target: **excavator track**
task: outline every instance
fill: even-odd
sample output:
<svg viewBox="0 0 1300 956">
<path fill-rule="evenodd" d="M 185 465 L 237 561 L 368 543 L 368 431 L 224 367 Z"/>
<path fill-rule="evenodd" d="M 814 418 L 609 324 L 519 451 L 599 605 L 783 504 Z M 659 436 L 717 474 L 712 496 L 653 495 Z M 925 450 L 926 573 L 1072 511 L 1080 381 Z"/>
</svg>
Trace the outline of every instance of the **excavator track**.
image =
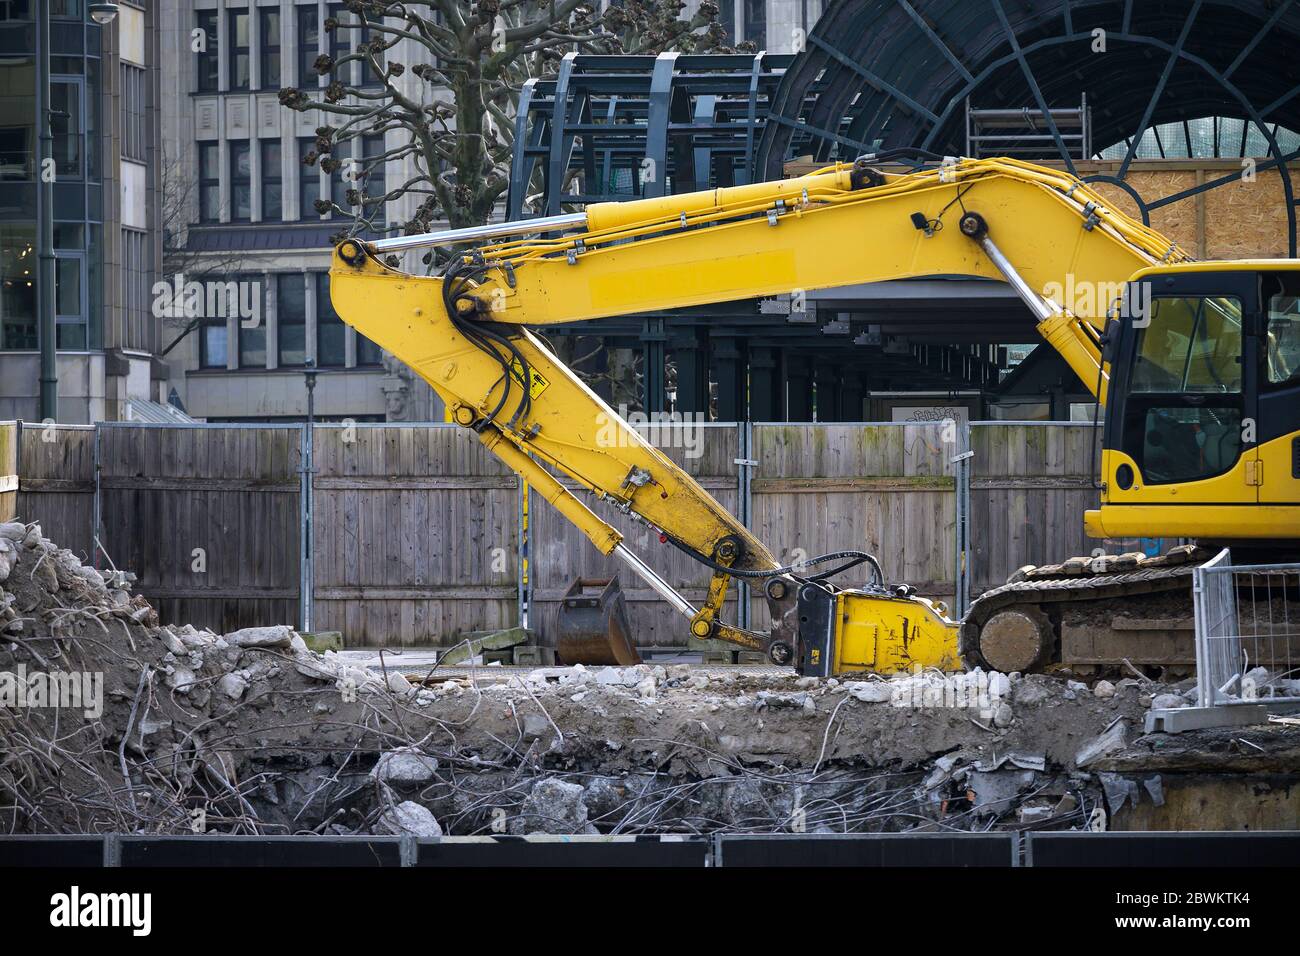
<svg viewBox="0 0 1300 956">
<path fill-rule="evenodd" d="M 1020 568 L 1005 585 L 985 591 L 972 605 L 961 626 L 960 649 L 966 664 L 996 670 L 1030 672 L 1064 666 L 1102 671 L 1119 670 L 1127 665 L 1184 669 L 1194 662 L 1192 592 L 1192 571 L 1211 554 L 1193 546 L 1181 546 L 1154 558 L 1140 553 L 1071 559 L 1058 565 Z"/>
</svg>

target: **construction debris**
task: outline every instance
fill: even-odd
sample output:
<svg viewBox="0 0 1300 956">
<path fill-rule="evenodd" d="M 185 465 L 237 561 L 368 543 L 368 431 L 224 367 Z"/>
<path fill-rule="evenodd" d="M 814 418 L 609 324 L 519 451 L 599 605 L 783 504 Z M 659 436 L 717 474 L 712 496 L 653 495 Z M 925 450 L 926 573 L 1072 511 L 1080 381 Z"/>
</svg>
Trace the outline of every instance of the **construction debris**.
<svg viewBox="0 0 1300 956">
<path fill-rule="evenodd" d="M 1132 750 L 1126 728 L 1139 725 L 1148 702 L 1181 689 L 1127 678 L 1105 688 L 1038 675 L 916 673 L 891 679 L 819 680 L 769 668 L 658 666 L 452 669 L 436 681 L 410 680 L 381 657 L 370 667 L 332 650 L 318 655 L 288 626 L 248 628 L 223 635 L 185 625 L 164 625 L 124 574 L 95 571 L 42 536 L 37 525 L 0 524 L 0 692 L 0 826 L 9 832 L 444 833 L 844 832 L 1089 826 L 1121 804 L 1158 803 L 1164 793 L 1139 766 L 1120 766 Z M 61 691 L 57 707 L 18 700 L 42 682 Z"/>
</svg>

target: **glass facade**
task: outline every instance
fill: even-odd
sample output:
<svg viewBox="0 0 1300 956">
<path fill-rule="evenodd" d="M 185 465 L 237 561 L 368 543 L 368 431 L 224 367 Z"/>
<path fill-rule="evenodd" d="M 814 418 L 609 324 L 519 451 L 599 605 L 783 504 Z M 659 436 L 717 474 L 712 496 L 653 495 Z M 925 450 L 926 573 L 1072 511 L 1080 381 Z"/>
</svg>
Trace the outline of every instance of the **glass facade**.
<svg viewBox="0 0 1300 956">
<path fill-rule="evenodd" d="M 46 103 L 51 112 L 52 160 L 42 177 L 37 134 L 37 66 L 32 50 L 36 4 L 32 2 L 0 2 L 0 183 L 5 201 L 0 204 L 0 351 L 38 349 L 38 205 L 43 191 L 52 204 L 55 285 L 50 291 L 55 309 L 57 348 L 74 350 L 95 349 L 101 347 L 103 203 L 99 103 L 102 92 L 100 27 L 85 17 L 81 0 L 52 0 L 48 33 L 51 77 Z"/>
</svg>

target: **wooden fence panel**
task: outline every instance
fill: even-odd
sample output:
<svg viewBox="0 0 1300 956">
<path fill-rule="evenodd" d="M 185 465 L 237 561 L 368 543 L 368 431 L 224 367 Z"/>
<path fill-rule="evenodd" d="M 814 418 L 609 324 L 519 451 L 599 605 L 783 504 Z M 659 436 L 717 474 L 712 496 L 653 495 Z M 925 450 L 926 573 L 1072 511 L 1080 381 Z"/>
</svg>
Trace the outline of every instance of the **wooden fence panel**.
<svg viewBox="0 0 1300 956">
<path fill-rule="evenodd" d="M 314 582 L 313 629 L 343 631 L 348 645 L 447 645 L 461 631 L 511 627 L 518 623 L 519 525 L 519 478 L 482 447 L 472 432 L 454 425 L 316 426 L 313 444 Z"/>
<path fill-rule="evenodd" d="M 561 596 L 575 578 L 607 578 L 617 574 L 626 599 L 633 643 L 640 647 L 686 647 L 689 640 L 687 621 L 618 559 L 601 555 L 582 533 L 535 493 L 529 506 L 529 543 L 531 588 L 530 625 L 538 629 L 545 644 L 554 647 Z M 648 429 L 646 436 L 732 513 L 739 515 L 739 430 L 734 424 L 677 423 Z M 663 544 L 644 523 L 633 520 L 571 482 L 564 481 L 596 513 L 624 535 L 624 543 L 697 607 L 704 601 L 712 571 L 669 544 Z M 733 588 L 722 619 L 736 622 L 736 605 Z"/>
<path fill-rule="evenodd" d="M 23 423 L 17 451 L 19 482 L 15 514 L 22 521 L 39 521 L 45 536 L 87 561 L 92 559 L 95 485 L 94 461 L 95 431 L 93 426 Z"/>
<path fill-rule="evenodd" d="M 103 424 L 100 433 L 102 541 L 115 566 L 138 574 L 137 589 L 155 605 L 163 622 L 189 623 L 223 632 L 249 626 L 298 622 L 300 550 L 300 430 L 299 426 L 152 426 Z"/>
<path fill-rule="evenodd" d="M 922 595 L 950 602 L 955 591 L 955 487 L 953 475 L 954 434 L 941 423 L 909 424 L 765 424 L 753 426 L 751 458 L 759 461 L 752 482 L 751 528 L 783 564 L 833 551 L 856 549 L 876 554 L 888 582 L 913 584 Z M 765 602 L 755 588 L 750 621 L 757 630 L 770 625 Z M 869 571 L 861 566 L 835 580 L 846 586 L 865 582 Z"/>
<path fill-rule="evenodd" d="M 1139 548 L 1139 539 L 1099 540 L 1086 536 L 1083 524 L 1084 511 L 1098 507 L 1099 493 L 1095 486 L 1100 439 L 1090 423 L 982 423 L 971 426 L 972 461 L 970 502 L 971 596 L 1002 584 L 1010 574 L 1023 565 L 1055 563 L 1076 555 L 1087 555 L 1099 547 L 1111 552 Z"/>
<path fill-rule="evenodd" d="M 17 513 L 18 477 L 18 422 L 0 422 L 0 522 L 13 520 Z"/>
</svg>

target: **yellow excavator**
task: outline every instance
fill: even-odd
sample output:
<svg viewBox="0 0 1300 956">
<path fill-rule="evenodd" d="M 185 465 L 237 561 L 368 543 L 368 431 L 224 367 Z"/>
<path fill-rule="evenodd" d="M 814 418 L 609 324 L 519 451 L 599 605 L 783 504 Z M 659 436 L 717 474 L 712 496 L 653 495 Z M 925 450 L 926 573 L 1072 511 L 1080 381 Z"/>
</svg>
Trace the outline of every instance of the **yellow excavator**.
<svg viewBox="0 0 1300 956">
<path fill-rule="evenodd" d="M 549 350 L 530 327 L 854 284 L 943 274 L 1004 279 L 1034 313 L 1040 333 L 1104 405 L 1099 508 L 1084 515 L 1092 538 L 1171 537 L 1249 547 L 1255 556 L 1291 554 L 1300 542 L 1300 260 L 1196 262 L 1167 237 L 1110 207 L 1098 192 L 1066 173 L 1015 160 L 951 158 L 921 169 L 900 168 L 883 154 L 785 180 L 586 207 L 582 212 L 431 234 L 339 242 L 333 253 L 330 296 L 342 319 L 408 365 L 442 397 L 452 415 L 607 554 L 616 557 L 688 619 L 693 637 L 722 639 L 812 676 L 981 665 L 1009 672 L 1120 661 L 1166 663 L 1181 653 L 1166 646 L 1189 626 L 1195 547 L 1183 546 L 1156 557 L 1134 554 L 1078 559 L 1018 572 L 1007 585 L 982 594 L 961 623 L 907 587 L 886 582 L 873 556 L 850 549 L 785 567 L 721 504 L 628 425 Z M 705 602 L 697 609 L 623 543 L 621 534 L 555 477 L 559 473 L 639 521 L 713 571 Z M 739 578 L 762 588 L 773 625 L 764 633 L 742 629 L 719 618 L 730 583 Z M 400 272 L 397 253 L 431 246 L 452 251 L 441 277 Z M 1147 612 L 1147 629 L 1098 629 L 1085 612 L 1128 603 Z M 868 585 L 839 588 L 829 578 L 856 565 L 871 570 Z M 630 653 L 627 633 L 610 634 L 619 661 Z"/>
</svg>

